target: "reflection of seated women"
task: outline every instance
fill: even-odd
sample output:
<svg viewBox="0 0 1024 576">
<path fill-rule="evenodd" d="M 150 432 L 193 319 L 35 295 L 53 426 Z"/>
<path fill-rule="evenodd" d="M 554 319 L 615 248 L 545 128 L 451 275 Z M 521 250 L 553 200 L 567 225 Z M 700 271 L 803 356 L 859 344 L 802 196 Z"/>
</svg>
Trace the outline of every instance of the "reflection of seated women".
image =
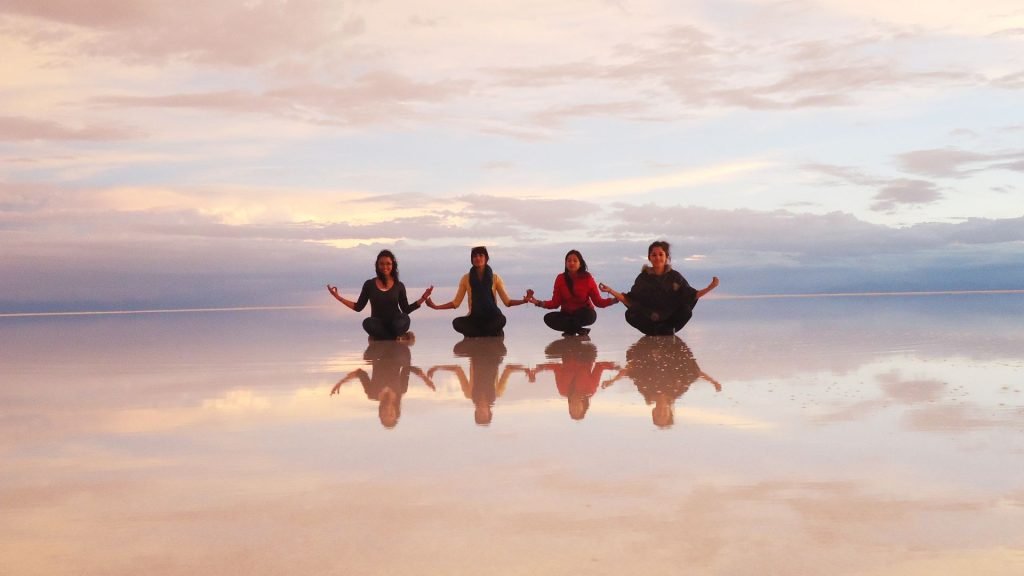
<svg viewBox="0 0 1024 576">
<path fill-rule="evenodd" d="M 406 341 L 376 340 L 370 342 L 362 357 L 371 364 L 373 374 L 369 375 L 363 368 L 354 370 L 337 382 L 331 390 L 332 395 L 337 394 L 342 385 L 357 378 L 362 384 L 368 399 L 380 401 L 378 411 L 381 424 L 387 428 L 393 428 L 397 423 L 401 414 L 401 398 L 408 391 L 410 373 L 415 374 L 424 381 L 427 386 L 433 390 L 434 386 L 429 376 L 418 367 L 411 365 L 410 343 Z"/>
<path fill-rule="evenodd" d="M 654 404 L 652 411 L 652 417 L 654 424 L 660 427 L 670 426 L 674 423 L 673 408 L 674 401 L 686 393 L 693 382 L 702 378 L 713 384 L 717 392 L 721 390 L 721 385 L 701 370 L 688 346 L 675 335 L 669 338 L 645 336 L 630 346 L 626 354 L 627 365 L 614 377 L 603 384 L 605 388 L 625 376 L 632 379 L 648 405 Z"/>
<path fill-rule="evenodd" d="M 546 363 L 538 365 L 534 368 L 531 379 L 540 371 L 550 371 L 554 373 L 556 386 L 560 394 L 567 399 L 570 417 L 575 420 L 583 420 L 590 405 L 590 398 L 597 392 L 603 371 L 618 368 L 614 362 L 596 362 L 597 350 L 593 344 L 587 341 L 578 339 L 559 339 L 549 344 L 545 349 L 546 357 L 560 359 L 561 363 Z"/>
<path fill-rule="evenodd" d="M 670 335 L 679 331 L 692 318 L 692 311 L 700 298 L 719 286 L 719 279 L 715 276 L 708 286 L 700 290 L 692 288 L 681 274 L 671 268 L 670 244 L 664 241 L 656 241 L 649 246 L 648 257 L 650 265 L 645 265 L 628 293 L 620 293 L 602 283 L 599 287 L 602 291 L 609 293 L 628 307 L 624 317 L 628 323 L 646 335 Z"/>
<path fill-rule="evenodd" d="M 376 277 L 365 281 L 356 302 L 342 297 L 336 286 L 327 285 L 330 294 L 347 307 L 357 312 L 361 312 L 369 301 L 371 308 L 371 315 L 363 320 L 363 327 L 372 339 L 393 339 L 403 337 L 407 334 L 411 323 L 409 315 L 420 307 L 423 302 L 429 298 L 433 288 L 429 287 L 417 301 L 411 304 L 408 302 L 406 289 L 403 283 L 399 281 L 398 264 L 393 253 L 389 250 L 382 250 L 378 255 L 375 263 Z"/>
<path fill-rule="evenodd" d="M 493 417 L 492 408 L 497 398 L 503 394 L 510 376 L 515 371 L 528 372 L 525 368 L 519 365 L 506 365 L 499 376 L 498 372 L 507 351 L 502 340 L 489 338 L 467 338 L 456 344 L 453 351 L 456 356 L 469 358 L 469 378 L 461 366 L 456 364 L 435 366 L 428 371 L 428 377 L 432 379 L 436 371 L 445 371 L 453 373 L 459 381 L 465 397 L 472 400 L 475 407 L 474 418 L 477 425 L 489 425 Z"/>
<path fill-rule="evenodd" d="M 510 299 L 505 290 L 504 284 L 500 276 L 494 273 L 489 264 L 489 255 L 485 246 L 478 246 L 471 249 L 471 270 L 460 279 L 456 296 L 450 301 L 443 304 L 435 304 L 429 296 L 425 301 L 429 307 L 435 309 L 455 309 L 459 307 L 464 297 L 469 294 L 469 315 L 453 319 L 453 326 L 456 331 L 467 337 L 490 336 L 501 336 L 507 320 L 496 304 L 499 297 L 506 307 L 519 306 L 533 296 L 529 290 L 524 298 L 519 300 Z"/>
</svg>

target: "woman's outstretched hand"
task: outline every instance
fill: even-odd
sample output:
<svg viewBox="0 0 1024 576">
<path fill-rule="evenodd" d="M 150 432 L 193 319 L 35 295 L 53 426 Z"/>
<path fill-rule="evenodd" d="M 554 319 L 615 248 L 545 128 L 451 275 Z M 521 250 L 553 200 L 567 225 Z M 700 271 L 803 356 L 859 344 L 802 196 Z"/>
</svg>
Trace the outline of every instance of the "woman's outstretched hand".
<svg viewBox="0 0 1024 576">
<path fill-rule="evenodd" d="M 432 295 L 433 286 L 431 285 L 425 290 L 420 299 L 420 301 L 428 302 L 429 304 L 431 293 Z"/>
<path fill-rule="evenodd" d="M 698 299 L 704 296 L 719 286 L 720 282 L 718 277 L 714 276 L 708 286 L 702 289 L 697 291 L 697 297 Z"/>
<path fill-rule="evenodd" d="M 329 284 L 327 286 L 328 291 L 334 298 L 340 302 L 345 303 L 344 299 L 342 297 L 339 293 L 337 286 L 333 286 Z"/>
</svg>

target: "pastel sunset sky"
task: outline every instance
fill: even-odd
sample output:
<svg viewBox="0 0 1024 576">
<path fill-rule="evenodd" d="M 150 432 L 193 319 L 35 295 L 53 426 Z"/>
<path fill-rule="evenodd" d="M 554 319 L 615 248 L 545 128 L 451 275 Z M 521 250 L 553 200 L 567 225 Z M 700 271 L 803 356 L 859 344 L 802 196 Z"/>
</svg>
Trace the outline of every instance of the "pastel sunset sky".
<svg viewBox="0 0 1024 576">
<path fill-rule="evenodd" d="M 1024 288 L 1024 5 L 1018 0 L 936 0 L 919 4 L 877 0 L 614 0 L 413 2 L 380 0 L 0 0 L 0 312 L 327 303 L 326 282 L 354 291 L 373 271 L 373 256 L 383 247 L 395 250 L 407 286 L 453 287 L 469 264 L 469 246 L 487 244 L 495 268 L 514 292 L 529 286 L 546 293 L 567 249 L 580 248 L 598 278 L 627 289 L 655 238 L 673 242 L 673 262 L 696 286 L 720 275 L 723 294 Z"/>
</svg>

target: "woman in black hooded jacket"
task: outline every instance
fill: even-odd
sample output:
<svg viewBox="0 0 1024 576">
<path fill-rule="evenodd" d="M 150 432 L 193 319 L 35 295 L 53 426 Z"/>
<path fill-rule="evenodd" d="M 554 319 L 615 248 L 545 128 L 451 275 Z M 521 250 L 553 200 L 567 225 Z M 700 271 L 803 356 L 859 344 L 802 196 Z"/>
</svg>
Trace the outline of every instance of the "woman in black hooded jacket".
<svg viewBox="0 0 1024 576">
<path fill-rule="evenodd" d="M 626 321 L 646 335 L 670 335 L 679 331 L 692 318 L 692 311 L 699 299 L 720 285 L 718 277 L 714 277 L 708 286 L 700 290 L 693 288 L 679 272 L 671 268 L 670 244 L 660 240 L 652 243 L 648 250 L 649 265 L 644 266 L 629 292 L 621 293 L 602 283 L 599 288 L 617 299 L 627 307 L 625 314 Z"/>
</svg>

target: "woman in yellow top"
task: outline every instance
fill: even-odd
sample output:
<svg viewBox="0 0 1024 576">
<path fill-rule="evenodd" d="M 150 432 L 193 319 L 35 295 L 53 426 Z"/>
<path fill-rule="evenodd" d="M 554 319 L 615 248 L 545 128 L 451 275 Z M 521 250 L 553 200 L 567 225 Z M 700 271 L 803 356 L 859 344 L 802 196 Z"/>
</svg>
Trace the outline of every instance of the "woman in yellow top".
<svg viewBox="0 0 1024 576">
<path fill-rule="evenodd" d="M 502 279 L 494 273 L 489 265 L 489 255 L 485 246 L 478 246 L 471 249 L 471 260 L 472 266 L 469 272 L 461 278 L 456 295 L 451 301 L 443 304 L 435 304 L 429 296 L 426 301 L 429 307 L 437 310 L 458 308 L 467 294 L 469 295 L 469 315 L 453 319 L 453 326 L 456 331 L 467 337 L 490 336 L 503 336 L 503 329 L 507 320 L 496 305 L 499 297 L 506 307 L 518 306 L 527 302 L 532 296 L 532 290 L 528 290 L 524 298 L 517 300 L 510 299 L 506 292 Z"/>
</svg>

